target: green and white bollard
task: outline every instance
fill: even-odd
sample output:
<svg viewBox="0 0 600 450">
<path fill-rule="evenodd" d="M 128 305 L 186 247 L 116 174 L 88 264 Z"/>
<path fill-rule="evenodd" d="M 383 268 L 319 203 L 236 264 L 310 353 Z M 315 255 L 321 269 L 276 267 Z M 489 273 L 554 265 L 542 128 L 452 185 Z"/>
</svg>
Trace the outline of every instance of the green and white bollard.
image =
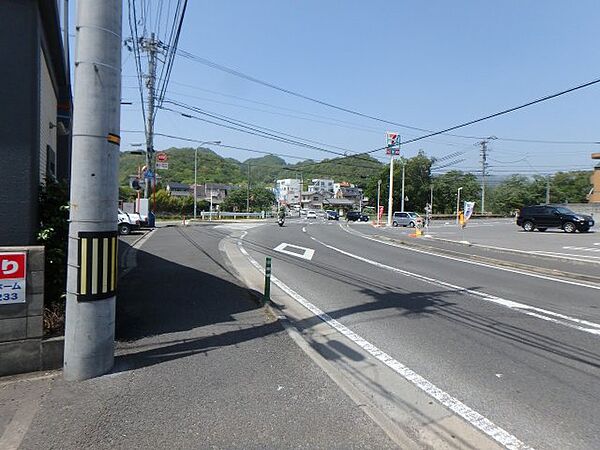
<svg viewBox="0 0 600 450">
<path fill-rule="evenodd" d="M 271 257 L 266 257 L 265 274 L 265 282 L 263 299 L 263 303 L 265 304 L 270 301 L 270 297 L 271 269 Z"/>
</svg>

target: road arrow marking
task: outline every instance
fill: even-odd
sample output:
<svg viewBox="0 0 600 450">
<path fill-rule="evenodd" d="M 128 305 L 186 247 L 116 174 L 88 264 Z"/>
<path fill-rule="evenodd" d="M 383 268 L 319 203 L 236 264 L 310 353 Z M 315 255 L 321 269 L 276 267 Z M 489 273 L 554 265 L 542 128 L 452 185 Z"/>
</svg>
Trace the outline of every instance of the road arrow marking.
<svg viewBox="0 0 600 450">
<path fill-rule="evenodd" d="M 311 260 L 315 252 L 315 250 L 286 243 L 282 243 L 273 249 L 276 251 L 307 260 Z M 295 251 L 286 250 L 286 248 L 290 248 L 302 251 L 302 253 Z"/>
</svg>

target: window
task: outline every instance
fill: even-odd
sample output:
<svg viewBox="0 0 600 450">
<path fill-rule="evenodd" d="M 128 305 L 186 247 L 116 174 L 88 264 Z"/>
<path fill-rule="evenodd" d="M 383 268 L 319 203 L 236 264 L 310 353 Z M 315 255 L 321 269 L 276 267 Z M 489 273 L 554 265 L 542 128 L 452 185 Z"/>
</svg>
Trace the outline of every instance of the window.
<svg viewBox="0 0 600 450">
<path fill-rule="evenodd" d="M 50 145 L 46 145 L 46 175 L 48 179 L 56 180 L 56 154 Z"/>
<path fill-rule="evenodd" d="M 313 201 L 318 201 L 319 199 L 319 197 L 317 196 L 313 196 Z"/>
</svg>

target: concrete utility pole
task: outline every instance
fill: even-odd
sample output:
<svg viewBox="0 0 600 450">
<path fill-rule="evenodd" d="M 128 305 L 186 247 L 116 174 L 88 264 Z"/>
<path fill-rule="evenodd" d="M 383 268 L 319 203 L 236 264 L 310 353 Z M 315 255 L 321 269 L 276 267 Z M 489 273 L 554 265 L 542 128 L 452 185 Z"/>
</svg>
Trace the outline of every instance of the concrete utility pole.
<svg viewBox="0 0 600 450">
<path fill-rule="evenodd" d="M 486 139 L 478 143 L 478 145 L 481 145 L 481 149 L 480 156 L 481 154 L 482 173 L 481 196 L 481 214 L 485 214 L 485 183 L 487 174 L 487 170 L 489 166 L 487 162 L 487 154 L 488 150 L 487 145 L 490 140 L 498 139 L 494 136 L 491 136 Z"/>
<path fill-rule="evenodd" d="M 79 0 L 76 33 L 75 75 L 71 189 L 64 364 L 64 377 L 68 380 L 83 380 L 104 374 L 110 370 L 114 361 L 114 340 L 117 267 L 117 218 L 121 80 L 122 4 L 121 0 Z"/>
<path fill-rule="evenodd" d="M 247 211 L 249 214 L 250 210 L 250 163 L 247 163 Z"/>
<path fill-rule="evenodd" d="M 550 177 L 548 174 L 547 178 L 546 189 L 546 204 L 549 204 L 550 202 Z"/>
<path fill-rule="evenodd" d="M 479 143 L 481 146 L 481 152 L 482 174 L 481 197 L 481 213 L 484 214 L 485 210 L 485 188 L 486 170 L 488 166 L 487 161 L 487 141 L 484 140 Z"/>
<path fill-rule="evenodd" d="M 146 78 L 146 84 L 148 91 L 146 121 L 146 170 L 150 171 L 154 174 L 156 169 L 154 163 L 154 139 L 155 99 L 156 71 L 156 60 L 159 49 L 159 43 L 155 38 L 155 33 L 153 32 L 150 39 L 143 39 L 140 43 L 140 49 L 148 53 L 148 74 Z M 155 181 L 152 177 L 150 182 L 146 180 L 144 192 L 145 198 L 149 198 L 150 194 L 149 184 Z"/>
</svg>

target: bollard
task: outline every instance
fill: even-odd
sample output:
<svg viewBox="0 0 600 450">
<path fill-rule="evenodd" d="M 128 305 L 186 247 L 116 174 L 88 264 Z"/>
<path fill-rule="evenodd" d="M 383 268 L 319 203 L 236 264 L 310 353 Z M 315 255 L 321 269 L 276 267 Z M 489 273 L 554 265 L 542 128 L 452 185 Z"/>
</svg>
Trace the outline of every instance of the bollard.
<svg viewBox="0 0 600 450">
<path fill-rule="evenodd" d="M 270 297 L 271 267 L 271 257 L 266 257 L 265 274 L 265 283 L 264 290 L 263 303 L 265 304 L 270 301 Z"/>
</svg>

